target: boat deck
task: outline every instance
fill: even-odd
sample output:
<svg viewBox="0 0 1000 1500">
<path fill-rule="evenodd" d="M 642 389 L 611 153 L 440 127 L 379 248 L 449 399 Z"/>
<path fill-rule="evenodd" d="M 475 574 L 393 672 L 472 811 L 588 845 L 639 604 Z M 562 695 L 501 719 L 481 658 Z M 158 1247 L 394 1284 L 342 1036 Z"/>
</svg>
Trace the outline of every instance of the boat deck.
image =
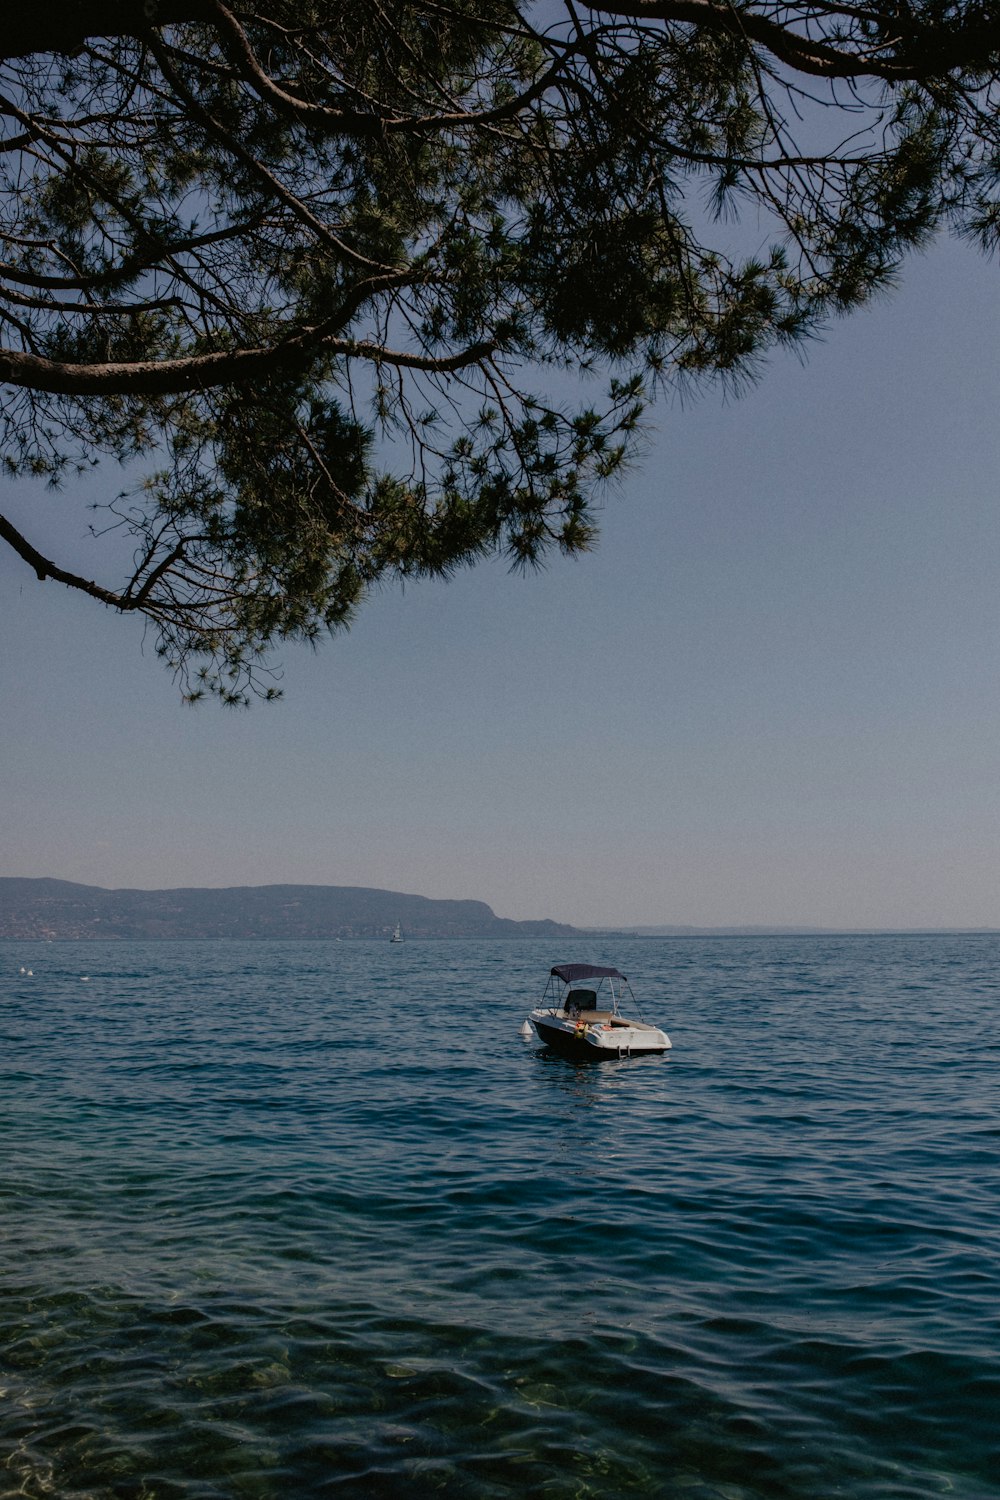
<svg viewBox="0 0 1000 1500">
<path fill-rule="evenodd" d="M 639 1030 L 654 1031 L 660 1029 L 650 1023 L 623 1017 L 608 1010 L 587 1009 L 578 1012 L 552 1011 L 553 1018 L 557 1019 L 589 1024 L 601 1023 L 620 1028 L 624 1027 Z"/>
</svg>

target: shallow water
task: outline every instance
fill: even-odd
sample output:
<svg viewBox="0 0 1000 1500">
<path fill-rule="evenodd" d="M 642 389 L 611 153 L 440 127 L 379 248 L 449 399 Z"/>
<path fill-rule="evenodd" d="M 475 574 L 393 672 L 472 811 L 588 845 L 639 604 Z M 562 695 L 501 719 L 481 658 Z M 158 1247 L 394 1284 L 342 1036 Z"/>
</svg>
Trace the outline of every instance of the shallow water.
<svg viewBox="0 0 1000 1500">
<path fill-rule="evenodd" d="M 556 953 L 542 943 L 0 944 L 0 1494 L 75 1500 L 317 1496 L 589 1497 L 674 1496 L 744 1500 L 1000 1496 L 1000 938 L 916 937 L 590 941 Z M 616 962 L 630 974 L 647 1018 L 665 1025 L 675 1046 L 669 1055 L 581 1065 L 547 1055 L 517 1035 L 553 961 Z"/>
</svg>

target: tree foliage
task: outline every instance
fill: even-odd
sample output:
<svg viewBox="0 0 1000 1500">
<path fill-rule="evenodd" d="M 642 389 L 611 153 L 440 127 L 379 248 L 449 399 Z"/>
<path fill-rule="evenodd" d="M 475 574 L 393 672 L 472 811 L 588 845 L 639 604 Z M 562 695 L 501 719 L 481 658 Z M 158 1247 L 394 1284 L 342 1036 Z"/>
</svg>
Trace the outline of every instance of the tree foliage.
<svg viewBox="0 0 1000 1500">
<path fill-rule="evenodd" d="M 999 0 L 636 0 L 618 5 L 483 0 L 259 0 L 48 0 L 0 20 L 0 365 L 3 460 L 8 474 L 59 479 L 110 456 L 141 477 L 107 506 L 136 549 L 128 577 L 104 586 L 62 568 L 3 516 L 0 534 L 36 571 L 154 623 L 159 649 L 195 696 L 209 690 L 234 703 L 268 687 L 259 665 L 275 642 L 342 626 L 378 579 L 439 574 L 498 551 L 519 565 L 591 545 L 593 497 L 629 457 L 646 402 L 661 381 L 751 374 L 762 356 L 889 284 L 904 254 L 946 223 L 993 251 L 1000 231 Z"/>
</svg>

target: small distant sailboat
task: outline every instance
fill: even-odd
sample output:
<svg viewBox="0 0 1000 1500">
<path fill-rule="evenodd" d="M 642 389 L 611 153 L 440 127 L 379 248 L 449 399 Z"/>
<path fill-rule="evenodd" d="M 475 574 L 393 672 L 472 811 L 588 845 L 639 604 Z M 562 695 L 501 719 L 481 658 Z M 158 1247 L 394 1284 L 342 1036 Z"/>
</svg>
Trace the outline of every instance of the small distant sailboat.
<svg viewBox="0 0 1000 1500">
<path fill-rule="evenodd" d="M 400 924 L 397 922 L 394 930 L 390 938 L 390 942 L 395 943 L 399 943 L 403 941 L 403 937 Z"/>
</svg>

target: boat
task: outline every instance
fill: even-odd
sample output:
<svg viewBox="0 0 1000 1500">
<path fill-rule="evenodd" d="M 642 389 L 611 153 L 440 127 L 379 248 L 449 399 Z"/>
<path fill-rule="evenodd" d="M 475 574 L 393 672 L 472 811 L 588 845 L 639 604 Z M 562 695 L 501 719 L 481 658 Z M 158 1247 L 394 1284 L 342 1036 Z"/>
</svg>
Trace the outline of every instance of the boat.
<svg viewBox="0 0 1000 1500">
<path fill-rule="evenodd" d="M 403 941 L 403 937 L 400 924 L 397 923 L 389 941 L 393 943 L 398 943 Z"/>
<path fill-rule="evenodd" d="M 666 1032 L 640 1018 L 632 1020 L 623 1015 L 620 1008 L 625 996 L 635 1005 L 635 998 L 626 976 L 616 968 L 579 963 L 552 966 L 540 1007 L 530 1013 L 528 1020 L 541 1041 L 553 1049 L 573 1057 L 599 1060 L 649 1053 L 662 1053 L 672 1048 Z"/>
</svg>

